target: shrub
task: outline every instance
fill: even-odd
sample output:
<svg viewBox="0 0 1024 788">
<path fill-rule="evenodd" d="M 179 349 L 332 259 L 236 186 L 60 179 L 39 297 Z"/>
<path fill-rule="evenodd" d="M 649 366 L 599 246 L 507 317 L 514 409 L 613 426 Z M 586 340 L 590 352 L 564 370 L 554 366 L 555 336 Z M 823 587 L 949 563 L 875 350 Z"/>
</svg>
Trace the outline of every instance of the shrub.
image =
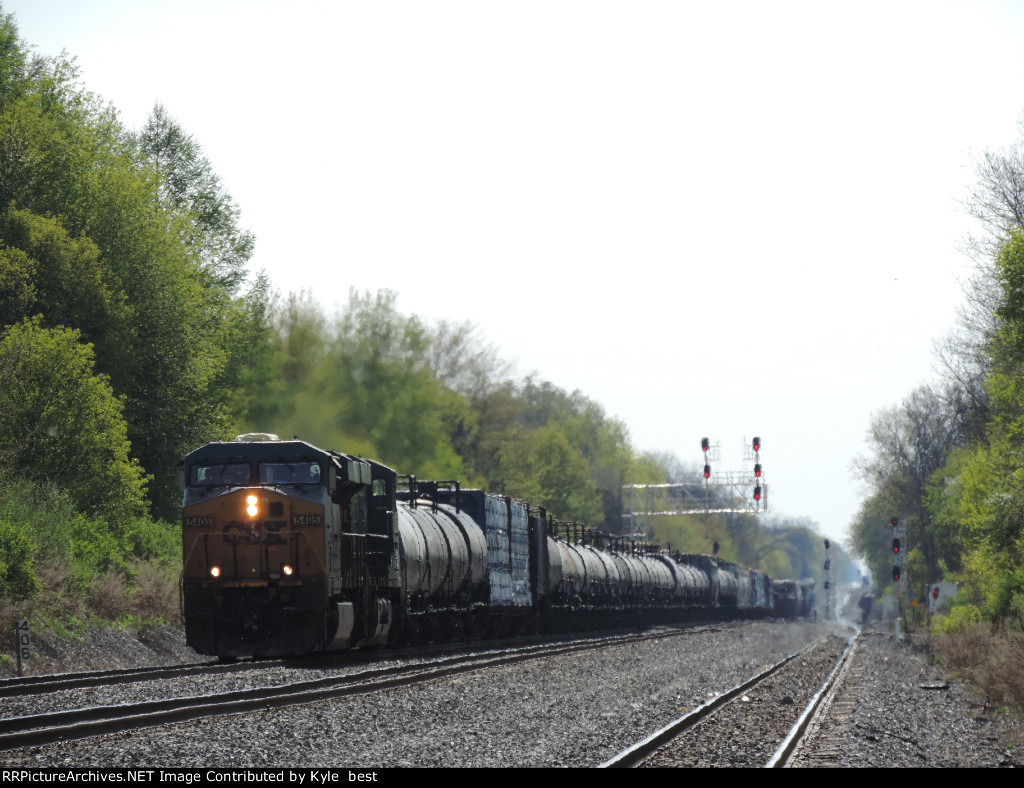
<svg viewBox="0 0 1024 788">
<path fill-rule="evenodd" d="M 182 552 L 182 539 L 180 525 L 146 518 L 136 518 L 131 524 L 129 531 L 133 554 L 137 558 L 156 561 L 166 565 L 180 564 Z"/>
<path fill-rule="evenodd" d="M 932 621 L 933 632 L 940 634 L 956 634 L 963 633 L 974 625 L 978 625 L 982 620 L 981 610 L 972 604 L 964 604 L 952 608 L 946 616 L 935 616 Z"/>
<path fill-rule="evenodd" d="M 35 546 L 31 537 L 30 529 L 25 526 L 13 523 L 7 520 L 0 520 L 0 595 L 21 598 L 29 597 L 37 591 L 39 586 L 35 571 L 34 560 Z"/>
<path fill-rule="evenodd" d="M 1018 713 L 1024 712 L 1024 633 L 1015 631 L 993 630 L 989 624 L 965 623 L 960 629 L 935 636 L 932 641 L 933 650 L 951 672 L 969 680 L 982 692 L 986 701 L 992 704 L 1009 706 Z M 969 611 L 960 615 L 964 618 L 970 615 Z M 961 610 L 970 606 L 963 606 L 954 610 Z"/>
<path fill-rule="evenodd" d="M 149 562 L 139 562 L 132 567 L 135 573 L 135 588 L 130 600 L 129 607 L 132 613 L 145 621 L 156 619 L 170 623 L 177 623 L 180 619 L 179 588 L 180 562 L 173 565 Z"/>
</svg>

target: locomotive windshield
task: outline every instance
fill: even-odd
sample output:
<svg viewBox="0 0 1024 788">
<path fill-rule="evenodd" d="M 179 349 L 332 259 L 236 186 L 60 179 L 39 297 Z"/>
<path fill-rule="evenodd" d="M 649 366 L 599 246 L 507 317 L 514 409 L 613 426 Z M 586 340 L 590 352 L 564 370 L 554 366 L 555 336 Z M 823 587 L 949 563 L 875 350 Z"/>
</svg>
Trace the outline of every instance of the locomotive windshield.
<svg viewBox="0 0 1024 788">
<path fill-rule="evenodd" d="M 258 466 L 259 482 L 271 484 L 321 484 L 321 468 L 319 463 L 306 461 L 300 462 L 261 462 Z"/>
<path fill-rule="evenodd" d="M 231 486 L 248 484 L 251 476 L 251 467 L 249 463 L 231 462 L 209 465 L 196 464 L 191 467 L 191 485 L 200 486 Z"/>
</svg>

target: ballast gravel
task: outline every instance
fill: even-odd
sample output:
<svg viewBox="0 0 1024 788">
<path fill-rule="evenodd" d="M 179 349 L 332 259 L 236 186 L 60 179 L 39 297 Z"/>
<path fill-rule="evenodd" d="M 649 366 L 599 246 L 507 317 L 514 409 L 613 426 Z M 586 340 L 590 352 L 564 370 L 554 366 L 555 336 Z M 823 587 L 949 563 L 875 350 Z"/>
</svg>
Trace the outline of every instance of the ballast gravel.
<svg viewBox="0 0 1024 788">
<path fill-rule="evenodd" d="M 763 621 L 694 628 L 672 637 L 541 659 L 451 677 L 416 686 L 253 713 L 217 717 L 51 745 L 0 752 L 0 767 L 265 767 L 595 767 L 695 707 L 826 634 L 828 625 Z M 893 651 L 883 681 L 870 671 L 855 689 L 865 706 L 863 736 L 846 736 L 851 752 L 824 765 L 879 766 L 926 765 L 1022 765 L 1021 753 L 1008 747 L 1015 730 L 1011 721 L 980 713 L 961 685 L 941 696 L 934 692 L 918 705 L 899 694 L 899 686 L 920 683 L 923 658 L 908 645 L 888 643 L 884 635 L 876 635 L 875 646 Z M 900 704 L 900 730 L 889 733 L 877 722 L 889 701 Z M 104 689 L 103 703 L 134 700 L 139 688 Z M 173 680 L 153 693 L 198 694 L 192 689 L 175 688 Z M 942 760 L 923 761 L 920 752 L 943 750 Z M 724 766 L 735 760 L 711 757 L 710 763 Z M 739 734 L 730 746 L 744 746 Z M 929 703 L 943 704 L 939 715 Z"/>
</svg>

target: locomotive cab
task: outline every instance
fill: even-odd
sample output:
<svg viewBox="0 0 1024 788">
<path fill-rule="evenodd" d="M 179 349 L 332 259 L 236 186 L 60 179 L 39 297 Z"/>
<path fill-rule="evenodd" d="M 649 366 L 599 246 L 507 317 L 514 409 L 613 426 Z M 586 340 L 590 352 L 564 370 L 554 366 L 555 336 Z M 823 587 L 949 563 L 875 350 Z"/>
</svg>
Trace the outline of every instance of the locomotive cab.
<svg viewBox="0 0 1024 788">
<path fill-rule="evenodd" d="M 286 441 L 262 434 L 209 444 L 189 454 L 182 463 L 183 501 L 183 563 L 181 601 L 187 641 L 197 652 L 227 657 L 299 654 L 315 650 L 381 642 L 390 622 L 390 592 L 396 587 L 393 471 L 379 464 L 317 448 L 300 440 Z"/>
</svg>

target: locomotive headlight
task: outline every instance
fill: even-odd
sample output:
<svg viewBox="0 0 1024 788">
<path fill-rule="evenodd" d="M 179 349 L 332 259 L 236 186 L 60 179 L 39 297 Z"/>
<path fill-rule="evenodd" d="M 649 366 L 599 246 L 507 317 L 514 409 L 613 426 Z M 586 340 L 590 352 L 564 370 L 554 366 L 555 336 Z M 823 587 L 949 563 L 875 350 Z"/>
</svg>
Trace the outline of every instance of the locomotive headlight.
<svg viewBox="0 0 1024 788">
<path fill-rule="evenodd" d="M 257 500 L 257 496 L 253 495 L 249 495 L 246 499 L 247 505 L 246 511 L 250 517 L 256 517 L 258 513 Z"/>
<path fill-rule="evenodd" d="M 286 565 L 282 565 L 282 571 L 285 576 L 291 576 L 294 572 L 294 568 L 290 565 L 284 564 Z"/>
<path fill-rule="evenodd" d="M 221 568 L 215 565 L 210 567 L 209 573 L 212 578 L 218 578 L 221 574 Z"/>
</svg>

